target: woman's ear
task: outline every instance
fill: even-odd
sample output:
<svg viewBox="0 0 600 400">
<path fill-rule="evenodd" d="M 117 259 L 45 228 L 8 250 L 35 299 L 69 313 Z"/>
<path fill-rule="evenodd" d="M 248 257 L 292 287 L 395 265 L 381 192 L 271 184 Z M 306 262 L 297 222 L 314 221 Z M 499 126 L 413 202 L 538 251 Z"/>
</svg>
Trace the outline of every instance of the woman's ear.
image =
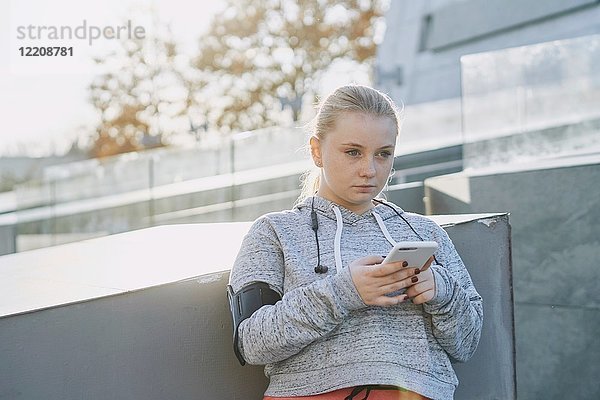
<svg viewBox="0 0 600 400">
<path fill-rule="evenodd" d="M 320 168 L 324 165 L 322 163 L 321 152 L 321 143 L 319 139 L 315 136 L 311 136 L 309 144 L 310 142 L 311 155 L 316 166 Z"/>
</svg>

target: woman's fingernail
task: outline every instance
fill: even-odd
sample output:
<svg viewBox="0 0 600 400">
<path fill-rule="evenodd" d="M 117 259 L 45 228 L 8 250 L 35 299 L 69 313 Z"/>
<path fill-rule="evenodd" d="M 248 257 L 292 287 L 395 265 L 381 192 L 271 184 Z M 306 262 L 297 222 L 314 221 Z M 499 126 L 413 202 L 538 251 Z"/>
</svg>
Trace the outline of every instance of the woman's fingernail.
<svg viewBox="0 0 600 400">
<path fill-rule="evenodd" d="M 402 265 L 403 267 L 407 267 L 408 265 L 407 261 L 403 261 Z"/>
<path fill-rule="evenodd" d="M 416 268 L 414 273 L 416 274 L 414 275 L 417 275 L 421 272 L 419 268 Z"/>
<path fill-rule="evenodd" d="M 418 281 L 418 277 L 417 276 L 413 276 L 411 279 L 412 283 L 416 283 Z"/>
</svg>

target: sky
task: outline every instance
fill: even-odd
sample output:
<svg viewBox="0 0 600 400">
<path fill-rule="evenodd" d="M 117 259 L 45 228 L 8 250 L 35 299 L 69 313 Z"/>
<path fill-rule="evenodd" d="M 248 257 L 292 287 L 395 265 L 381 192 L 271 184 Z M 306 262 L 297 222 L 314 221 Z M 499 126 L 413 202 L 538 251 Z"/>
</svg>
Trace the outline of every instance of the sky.
<svg viewBox="0 0 600 400">
<path fill-rule="evenodd" d="M 224 7 L 223 1 L 209 0 L 90 0 L 86 1 L 68 0 L 0 0 L 0 118 L 2 122 L 0 129 L 0 156 L 21 155 L 39 156 L 64 153 L 72 141 L 83 133 L 91 131 L 98 117 L 88 100 L 87 88 L 96 72 L 92 58 L 108 53 L 117 40 L 104 38 L 92 39 L 92 28 L 119 30 L 129 19 L 133 28 L 142 27 L 147 35 L 152 33 L 153 23 L 144 19 L 142 11 L 151 7 L 155 9 L 163 22 L 170 24 L 175 40 L 180 44 L 183 51 L 191 55 L 196 48 L 196 42 L 203 31 L 207 29 L 213 15 Z M 319 92 L 326 92 L 346 82 L 368 83 L 368 71 L 355 71 L 356 67 L 341 64 L 336 66 L 334 71 L 323 77 Z M 61 57 L 26 57 L 20 55 L 22 46 L 26 52 L 26 46 L 51 46 L 72 47 L 74 55 Z M 51 26 L 58 30 L 65 26 L 80 36 L 86 35 L 84 39 L 63 37 L 52 41 L 49 37 Z"/>
<path fill-rule="evenodd" d="M 42 155 L 51 151 L 60 152 L 85 127 L 93 126 L 97 116 L 87 100 L 87 88 L 94 75 L 94 67 L 91 56 L 100 56 L 109 51 L 116 41 L 103 38 L 98 39 L 89 44 L 89 39 L 59 40 L 47 40 L 49 29 L 37 32 L 34 28 L 29 35 L 28 26 L 68 26 L 74 29 L 85 24 L 87 33 L 92 25 L 103 28 L 107 26 L 118 27 L 129 18 L 150 33 L 152 26 L 145 21 L 136 20 L 139 10 L 149 7 L 155 7 L 162 19 L 170 23 L 175 37 L 187 51 L 193 50 L 197 39 L 207 27 L 213 14 L 223 7 L 223 2 L 206 0 L 189 1 L 179 0 L 95 0 L 91 1 L 57 0 L 50 1 L 34 0 L 0 0 L 0 116 L 2 123 L 0 130 L 0 156 L 26 152 L 31 155 Z M 47 45 L 73 47 L 74 56 L 58 57 L 20 57 L 19 47 Z M 19 32 L 25 33 L 25 38 L 19 38 Z M 45 40 L 38 39 L 38 33 L 42 35 Z"/>
</svg>

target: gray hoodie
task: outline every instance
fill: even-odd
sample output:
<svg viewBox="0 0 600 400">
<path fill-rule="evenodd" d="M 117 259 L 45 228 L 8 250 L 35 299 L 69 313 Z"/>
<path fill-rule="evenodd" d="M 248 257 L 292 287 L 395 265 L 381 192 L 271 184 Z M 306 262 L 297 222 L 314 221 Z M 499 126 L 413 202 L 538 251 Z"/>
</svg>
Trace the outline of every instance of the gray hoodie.
<svg viewBox="0 0 600 400">
<path fill-rule="evenodd" d="M 370 384 L 382 384 L 400 386 L 433 399 L 452 399 L 458 381 L 449 360 L 467 361 L 474 353 L 480 337 L 483 318 L 482 300 L 473 285 L 468 272 L 445 231 L 433 221 L 421 215 L 405 212 L 393 203 L 387 203 L 403 216 L 423 239 L 436 241 L 439 246 L 435 254 L 438 264 L 432 265 L 436 288 L 436 297 L 421 306 L 408 301 L 392 307 L 366 306 L 359 296 L 347 267 L 353 260 L 369 255 L 387 255 L 394 242 L 421 240 L 392 208 L 381 203 L 360 216 L 323 198 L 314 196 L 314 205 L 319 224 L 318 232 L 322 265 L 328 266 L 328 273 L 316 274 L 317 253 L 314 233 L 311 227 L 311 196 L 291 210 L 267 214 L 256 220 L 245 237 L 230 275 L 230 282 L 235 292 L 253 282 L 265 282 L 283 297 L 276 305 L 263 306 L 239 325 L 240 352 L 249 364 L 266 364 L 265 373 L 271 380 L 265 395 L 277 397 L 314 395 L 347 387 Z"/>
</svg>

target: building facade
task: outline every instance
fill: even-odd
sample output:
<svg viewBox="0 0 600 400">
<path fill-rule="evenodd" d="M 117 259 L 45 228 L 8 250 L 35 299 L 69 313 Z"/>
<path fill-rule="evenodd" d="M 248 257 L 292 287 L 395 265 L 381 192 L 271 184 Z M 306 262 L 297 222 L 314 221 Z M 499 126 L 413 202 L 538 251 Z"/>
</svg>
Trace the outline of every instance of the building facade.
<svg viewBox="0 0 600 400">
<path fill-rule="evenodd" d="M 394 100 L 408 105 L 461 97 L 461 83 L 460 58 L 464 55 L 600 33 L 600 0 L 464 0 L 396 0 L 391 2 L 386 18 L 386 34 L 378 50 L 375 72 L 375 85 L 390 94 Z"/>
</svg>

